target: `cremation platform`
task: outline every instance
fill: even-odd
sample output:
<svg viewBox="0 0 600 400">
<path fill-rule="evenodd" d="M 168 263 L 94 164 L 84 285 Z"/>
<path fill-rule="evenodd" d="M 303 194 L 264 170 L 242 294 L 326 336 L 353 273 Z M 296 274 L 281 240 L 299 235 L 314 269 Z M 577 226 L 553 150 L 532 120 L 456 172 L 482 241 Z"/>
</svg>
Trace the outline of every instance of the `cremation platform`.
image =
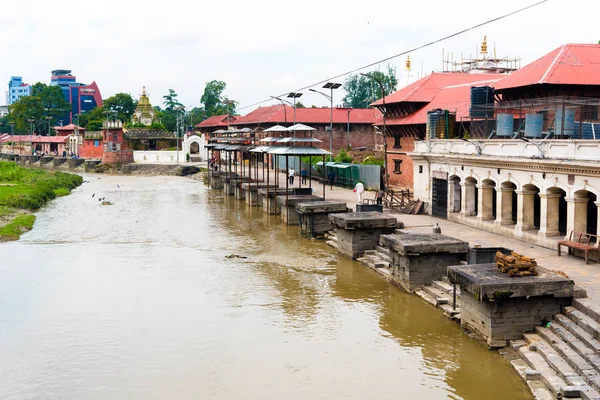
<svg viewBox="0 0 600 400">
<path fill-rule="evenodd" d="M 333 226 L 329 220 L 329 214 L 348 213 L 347 204 L 343 202 L 331 201 L 315 201 L 307 203 L 300 203 L 296 205 L 296 211 L 298 212 L 300 219 L 302 233 L 308 236 L 317 236 L 333 229 Z"/>
<path fill-rule="evenodd" d="M 504 347 L 508 340 L 520 339 L 523 332 L 532 331 L 545 320 L 552 320 L 553 315 L 561 312 L 561 307 L 571 304 L 574 293 L 574 281 L 537 266 L 538 276 L 511 277 L 497 269 L 496 264 L 476 264 L 474 265 L 454 266 L 448 267 L 448 277 L 451 283 L 459 285 L 461 290 L 461 325 L 475 333 L 491 347 Z"/>
<path fill-rule="evenodd" d="M 360 213 L 355 213 L 333 214 L 329 215 L 329 219 L 335 229 L 337 238 L 338 250 L 342 253 L 354 259 L 358 258 L 367 250 L 374 250 L 378 243 L 381 235 L 393 233 L 397 227 L 398 223 L 396 218 L 376 212 L 364 212 Z"/>
<path fill-rule="evenodd" d="M 447 275 L 447 266 L 456 265 L 467 259 L 469 244 L 461 240 L 441 234 L 413 233 L 404 233 L 381 236 L 381 243 L 389 248 L 392 271 L 392 280 L 411 292 L 425 285 L 429 285 L 433 282 Z"/>
<path fill-rule="evenodd" d="M 299 225 L 300 221 L 299 219 L 299 215 L 295 208 L 297 204 L 302 203 L 317 201 L 321 200 L 322 198 L 318 196 L 308 195 L 287 195 L 287 199 L 285 195 L 280 195 L 276 197 L 277 203 L 281 210 L 281 215 L 284 221 L 289 225 Z"/>
</svg>

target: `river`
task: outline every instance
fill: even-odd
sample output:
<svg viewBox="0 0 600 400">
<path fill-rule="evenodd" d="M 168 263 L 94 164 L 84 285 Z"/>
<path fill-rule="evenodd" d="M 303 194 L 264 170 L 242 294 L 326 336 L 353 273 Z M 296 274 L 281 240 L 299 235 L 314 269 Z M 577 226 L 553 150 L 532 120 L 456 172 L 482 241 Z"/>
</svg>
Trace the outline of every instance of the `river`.
<svg viewBox="0 0 600 400">
<path fill-rule="evenodd" d="M 34 228 L 17 242 L 0 244 L 0 398 L 5 399 L 367 399 L 531 399 L 531 395 L 506 360 L 463 334 L 457 325 L 415 296 L 407 295 L 359 264 L 339 255 L 323 242 L 299 238 L 297 228 L 284 226 L 278 217 L 269 216 L 190 179 L 174 177 L 85 176 L 89 181 L 68 196 L 56 200 L 39 212 Z M 100 197 L 115 203 L 111 206 L 100 206 Z M 225 258 L 232 253 L 249 258 Z"/>
</svg>

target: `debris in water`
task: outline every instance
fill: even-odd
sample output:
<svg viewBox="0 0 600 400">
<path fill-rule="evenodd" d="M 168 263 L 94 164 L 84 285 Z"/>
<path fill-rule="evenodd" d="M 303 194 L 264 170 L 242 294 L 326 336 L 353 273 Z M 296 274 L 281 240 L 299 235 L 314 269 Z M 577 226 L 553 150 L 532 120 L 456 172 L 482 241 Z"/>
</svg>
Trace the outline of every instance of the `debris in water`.
<svg viewBox="0 0 600 400">
<path fill-rule="evenodd" d="M 112 205 L 114 204 L 109 201 L 104 201 L 100 204 L 105 205 Z"/>
<path fill-rule="evenodd" d="M 95 192 L 92 196 L 92 199 L 95 195 Z"/>
<path fill-rule="evenodd" d="M 230 255 L 226 255 L 225 258 L 231 258 L 229 259 L 233 258 L 246 259 L 249 257 L 243 256 L 242 256 L 234 254 L 228 254 Z"/>
</svg>

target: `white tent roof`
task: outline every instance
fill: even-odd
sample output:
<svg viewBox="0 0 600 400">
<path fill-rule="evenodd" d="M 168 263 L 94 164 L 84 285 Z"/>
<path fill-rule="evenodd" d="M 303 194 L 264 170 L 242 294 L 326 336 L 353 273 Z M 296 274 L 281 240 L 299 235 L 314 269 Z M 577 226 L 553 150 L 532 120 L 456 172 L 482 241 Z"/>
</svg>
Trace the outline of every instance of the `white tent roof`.
<svg viewBox="0 0 600 400">
<path fill-rule="evenodd" d="M 293 125 L 288 128 L 287 127 L 287 131 L 313 131 L 318 129 L 302 124 L 298 123 L 298 124 Z"/>
<path fill-rule="evenodd" d="M 276 125 L 267 129 L 263 130 L 263 132 L 285 132 L 289 129 L 280 125 Z"/>
</svg>

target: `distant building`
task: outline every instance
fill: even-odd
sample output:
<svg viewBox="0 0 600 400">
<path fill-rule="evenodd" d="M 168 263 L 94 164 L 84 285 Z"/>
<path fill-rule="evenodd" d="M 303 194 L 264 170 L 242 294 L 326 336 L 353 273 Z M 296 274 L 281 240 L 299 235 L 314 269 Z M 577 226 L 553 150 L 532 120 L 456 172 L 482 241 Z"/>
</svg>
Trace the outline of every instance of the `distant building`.
<svg viewBox="0 0 600 400">
<path fill-rule="evenodd" d="M 133 124 L 141 124 L 145 126 L 150 126 L 156 119 L 155 111 L 152 106 L 147 95 L 145 86 L 144 86 L 137 106 L 132 117 Z"/>
<path fill-rule="evenodd" d="M 18 76 L 12 76 L 8 84 L 8 90 L 6 94 L 6 104 L 10 105 L 17 101 L 22 97 L 31 95 L 31 86 L 23 82 L 22 77 Z"/>
<path fill-rule="evenodd" d="M 3 105 L 5 106 L 0 106 L 0 118 L 7 116 L 9 112 L 8 111 L 8 105 Z"/>
<path fill-rule="evenodd" d="M 64 99 L 72 105 L 69 114 L 58 120 L 64 125 L 73 123 L 74 117 L 79 114 L 88 112 L 97 107 L 101 107 L 103 103 L 100 91 L 95 81 L 88 85 L 82 83 L 78 83 L 75 76 L 71 74 L 71 70 L 55 70 L 51 72 L 51 86 L 59 86 L 63 93 Z"/>
</svg>

